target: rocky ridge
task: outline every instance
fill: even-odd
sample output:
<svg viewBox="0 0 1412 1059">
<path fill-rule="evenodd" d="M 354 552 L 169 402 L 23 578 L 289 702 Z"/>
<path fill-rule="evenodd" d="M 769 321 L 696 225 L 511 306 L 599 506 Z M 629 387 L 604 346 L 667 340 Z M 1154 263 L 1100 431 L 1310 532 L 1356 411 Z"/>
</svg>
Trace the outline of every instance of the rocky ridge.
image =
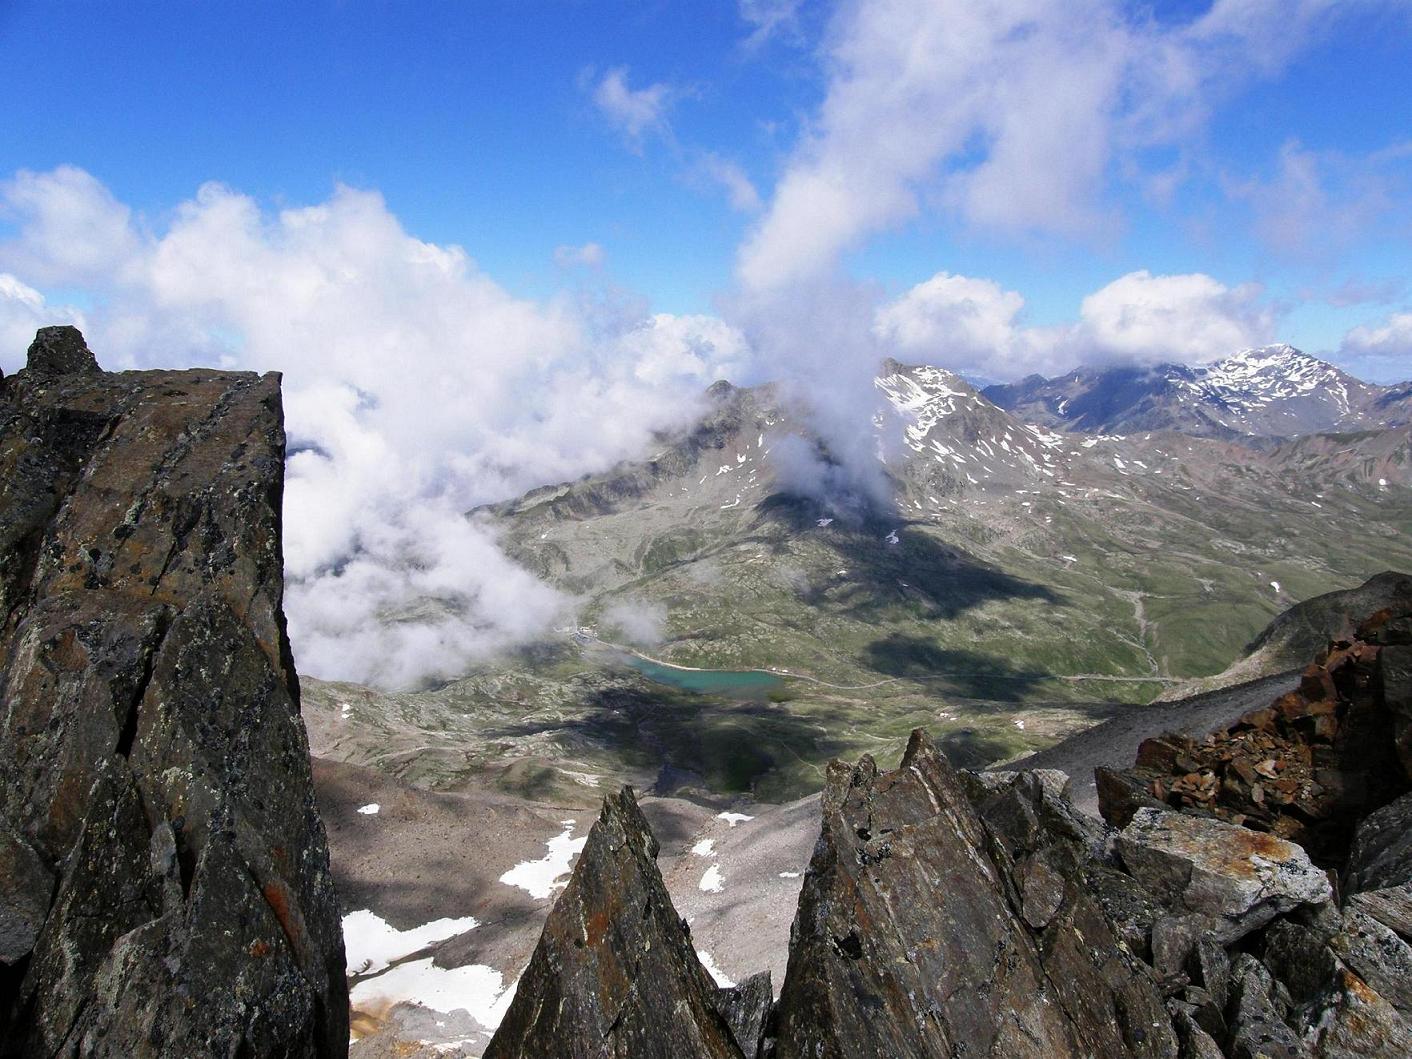
<svg viewBox="0 0 1412 1059">
<path fill-rule="evenodd" d="M 1066 430 L 1103 433 L 1172 430 L 1203 437 L 1287 437 L 1322 432 L 1379 429 L 1408 423 L 1412 416 L 1407 384 L 1389 387 L 1366 383 L 1327 363 L 1290 346 L 1281 344 L 1241 351 L 1203 367 L 1174 364 L 1080 368 L 1064 376 L 1050 379 L 1035 374 L 1014 384 L 993 385 L 982 391 L 989 400 L 1035 423 Z"/>
<path fill-rule="evenodd" d="M 297 678 L 285 633 L 280 518 L 284 448 L 279 376 L 209 371 L 102 372 L 76 328 L 41 328 L 24 369 L 0 382 L 0 903 L 0 1055 L 164 1056 L 185 1055 L 342 1056 L 349 1045 L 343 946 L 324 830 L 315 808 Z"/>
<path fill-rule="evenodd" d="M 1065 774 L 1051 771 L 957 772 L 919 729 L 896 770 L 883 773 L 871 758 L 828 768 L 821 826 L 791 933 L 789 969 L 758 1046 L 753 1035 L 735 1044 L 745 1056 L 1042 1056 L 1267 1057 L 1404 1056 L 1412 1047 L 1412 798 L 1412 781 L 1401 759 L 1325 762 L 1319 775 L 1341 793 L 1343 848 L 1307 848 L 1283 835 L 1280 820 L 1215 812 L 1189 800 L 1132 805 L 1103 824 L 1074 810 Z M 665 1054 L 654 1036 L 630 1053 L 618 1043 L 658 998 L 676 998 L 673 1013 L 693 1012 L 693 1025 L 714 1024 L 702 968 L 684 957 L 689 934 L 661 904 L 651 836 L 626 791 L 609 800 L 488 1055 Z M 1412 610 L 1386 610 L 1360 625 L 1357 642 L 1336 642 L 1318 659 L 1301 688 L 1269 709 L 1311 737 L 1321 717 L 1334 717 L 1343 731 L 1360 727 L 1349 711 L 1374 715 L 1400 740 L 1408 705 L 1403 649 L 1412 645 Z M 530 1044 L 523 1027 L 553 1016 L 559 1051 Z M 628 968 L 632 989 L 614 992 L 596 967 Z M 644 924 L 598 931 L 592 923 L 625 921 L 625 908 L 640 908 Z M 621 850 L 631 852 L 631 871 L 613 874 Z M 1363 764 L 1386 773 L 1355 782 Z"/>
</svg>

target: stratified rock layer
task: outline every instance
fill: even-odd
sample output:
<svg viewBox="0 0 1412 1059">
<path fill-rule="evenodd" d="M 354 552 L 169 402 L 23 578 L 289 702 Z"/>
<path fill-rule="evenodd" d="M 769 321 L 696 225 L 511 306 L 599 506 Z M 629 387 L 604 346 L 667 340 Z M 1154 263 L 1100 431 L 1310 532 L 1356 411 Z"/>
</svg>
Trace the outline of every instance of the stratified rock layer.
<svg viewBox="0 0 1412 1059">
<path fill-rule="evenodd" d="M 323 827 L 315 809 L 297 681 L 283 625 L 280 525 L 284 445 L 278 376 L 205 371 L 102 373 L 74 328 L 45 328 L 36 339 L 28 367 L 0 383 L 0 906 L 0 1054 L 124 1056 L 332 1056 L 346 1054 L 348 1038 L 343 949 Z"/>
<path fill-rule="evenodd" d="M 580 1057 L 741 1059 L 742 1055 L 723 1011 L 735 1005 L 718 1002 L 716 989 L 693 949 L 686 924 L 677 916 L 656 865 L 657 845 L 629 787 L 606 800 L 563 895 L 557 901 L 510 1006 L 485 1054 L 486 1059 Z M 759 1019 L 746 1015 L 739 1022 L 759 1034 Z"/>
</svg>

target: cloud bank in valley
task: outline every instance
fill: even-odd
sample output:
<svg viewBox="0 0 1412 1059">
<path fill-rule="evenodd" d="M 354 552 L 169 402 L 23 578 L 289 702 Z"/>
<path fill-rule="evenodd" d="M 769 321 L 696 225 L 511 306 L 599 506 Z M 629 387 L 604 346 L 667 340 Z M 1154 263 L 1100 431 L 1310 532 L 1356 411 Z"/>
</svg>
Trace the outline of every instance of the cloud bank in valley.
<svg viewBox="0 0 1412 1059">
<path fill-rule="evenodd" d="M 313 675 L 406 686 L 461 674 L 473 660 L 541 635 L 570 618 L 574 602 L 508 561 L 485 529 L 462 516 L 469 508 L 601 468 L 645 449 L 655 432 L 686 420 L 710 381 L 742 371 L 745 348 L 740 335 L 716 318 L 622 313 L 564 298 L 540 304 L 516 298 L 479 270 L 465 251 L 409 236 L 377 194 L 342 187 L 321 204 L 271 213 L 235 190 L 207 184 L 159 229 L 143 222 L 86 171 L 66 167 L 47 173 L 23 173 L 3 186 L 3 209 L 17 221 L 15 235 L 0 247 L 0 365 L 14 371 L 39 324 L 77 322 L 108 369 L 201 364 L 284 373 L 291 452 L 285 504 L 287 607 L 299 665 Z M 84 307 L 49 303 L 39 285 L 88 292 Z"/>
</svg>

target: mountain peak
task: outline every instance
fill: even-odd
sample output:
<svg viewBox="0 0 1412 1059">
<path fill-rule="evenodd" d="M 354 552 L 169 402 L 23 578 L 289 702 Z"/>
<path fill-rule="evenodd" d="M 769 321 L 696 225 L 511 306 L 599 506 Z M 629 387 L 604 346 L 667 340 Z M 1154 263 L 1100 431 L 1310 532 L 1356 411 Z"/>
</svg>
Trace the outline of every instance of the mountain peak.
<svg viewBox="0 0 1412 1059">
<path fill-rule="evenodd" d="M 1193 367 L 1171 364 L 1140 371 L 1129 366 L 1088 367 L 1051 380 L 1028 378 L 1016 384 L 986 388 L 984 396 L 1027 421 L 1084 432 L 1113 433 L 1164 430 L 1211 437 L 1286 436 L 1396 426 L 1412 419 L 1412 402 L 1388 388 L 1367 385 L 1338 368 L 1283 342 L 1241 350 L 1207 365 Z"/>
</svg>

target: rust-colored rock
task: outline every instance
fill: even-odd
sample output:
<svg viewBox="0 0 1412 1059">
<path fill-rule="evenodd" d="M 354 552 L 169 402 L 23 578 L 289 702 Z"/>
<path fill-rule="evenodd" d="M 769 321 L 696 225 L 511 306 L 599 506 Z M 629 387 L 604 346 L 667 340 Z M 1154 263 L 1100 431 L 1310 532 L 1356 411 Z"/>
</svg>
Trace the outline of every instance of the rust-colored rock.
<svg viewBox="0 0 1412 1059">
<path fill-rule="evenodd" d="M 1303 844 L 1318 863 L 1337 868 L 1342 862 L 1356 819 L 1412 788 L 1412 647 L 1396 643 L 1409 616 L 1399 606 L 1386 608 L 1360 626 L 1360 637 L 1332 642 L 1303 673 L 1299 687 L 1200 740 L 1172 734 L 1144 741 L 1132 770 L 1100 770 L 1096 778 L 1101 812 L 1113 826 L 1125 827 L 1140 807 L 1159 806 L 1212 815 L 1228 822 L 1271 833 Z"/>
</svg>

